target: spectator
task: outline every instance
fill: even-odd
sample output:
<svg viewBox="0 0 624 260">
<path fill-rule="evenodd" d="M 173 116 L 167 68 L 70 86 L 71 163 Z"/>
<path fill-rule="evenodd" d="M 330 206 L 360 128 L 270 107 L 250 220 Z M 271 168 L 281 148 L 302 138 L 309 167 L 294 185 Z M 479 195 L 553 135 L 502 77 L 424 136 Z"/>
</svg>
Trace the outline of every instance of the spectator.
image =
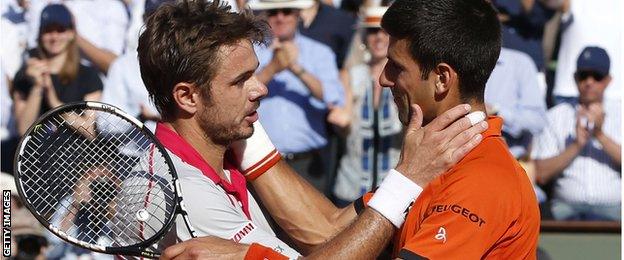
<svg viewBox="0 0 624 260">
<path fill-rule="evenodd" d="M 72 194 L 62 198 L 55 211 L 50 222 L 54 227 L 58 227 L 63 232 L 68 233 L 70 237 L 76 237 L 77 233 L 83 235 L 80 240 L 85 241 L 91 244 L 96 244 L 104 239 L 110 238 L 111 230 L 105 223 L 113 214 L 115 204 L 113 201 L 118 191 L 119 183 L 112 182 L 113 174 L 107 167 L 99 165 L 94 165 L 85 170 L 73 186 L 73 192 L 67 194 Z M 47 259 L 83 259 L 104 258 L 113 259 L 110 257 L 68 244 L 52 233 L 48 233 L 47 239 L 51 242 L 51 247 L 47 255 Z M 72 176 L 73 172 L 67 176 Z"/>
<path fill-rule="evenodd" d="M 326 123 L 325 119 L 329 107 L 340 106 L 344 103 L 344 89 L 340 82 L 333 52 L 326 46 L 300 34 L 297 29 L 300 10 L 309 7 L 314 3 L 310 0 L 280 0 L 264 1 L 250 3 L 251 9 L 264 11 L 274 36 L 271 48 L 260 47 L 256 50 L 260 65 L 257 75 L 258 79 L 268 87 L 269 93 L 258 109 L 261 121 L 271 139 L 286 160 L 296 171 L 307 179 L 320 190 L 326 192 L 327 180 L 320 150 L 327 144 Z"/>
<path fill-rule="evenodd" d="M 126 50 L 126 53 L 120 56 L 111 64 L 104 87 L 102 94 L 102 102 L 114 105 L 133 116 L 139 118 L 143 121 L 148 123 L 148 128 L 154 130 L 156 121 L 161 119 L 156 109 L 150 101 L 147 90 L 141 78 L 137 52 L 138 40 L 138 33 L 137 31 L 136 39 L 132 40 L 134 48 Z M 138 27 L 143 27 L 143 22 L 158 6 L 172 0 L 148 0 L 144 6 L 144 10 L 138 14 L 142 15 Z"/>
<path fill-rule="evenodd" d="M 38 116 L 51 109 L 68 102 L 87 100 L 99 100 L 102 88 L 102 83 L 95 70 L 79 63 L 79 53 L 76 41 L 76 30 L 70 12 L 64 5 L 55 4 L 47 6 L 42 12 L 41 19 L 41 28 L 38 40 L 39 44 L 37 48 L 30 51 L 30 58 L 27 62 L 17 73 L 14 80 L 14 109 L 18 131 L 20 135 L 24 134 L 30 125 L 35 121 Z"/>
<path fill-rule="evenodd" d="M 320 0 L 315 0 L 313 6 L 301 11 L 301 21 L 298 28 L 301 34 L 325 44 L 331 48 L 336 57 L 336 63 L 339 69 L 343 68 L 344 61 L 348 52 L 354 32 L 356 19 L 341 10 L 337 9 L 330 5 L 320 2 Z"/>
<path fill-rule="evenodd" d="M 338 206 L 345 206 L 378 185 L 391 168 L 398 162 L 402 140 L 402 126 L 399 120 L 396 105 L 393 101 L 393 97 L 389 88 L 382 88 L 379 84 L 379 77 L 387 60 L 387 51 L 389 43 L 389 36 L 380 26 L 381 17 L 388 7 L 370 7 L 365 10 L 365 16 L 360 26 L 366 47 L 371 57 L 370 61 L 353 66 L 349 71 L 350 84 L 353 96 L 346 101 L 345 110 L 334 110 L 330 113 L 329 120 L 337 116 L 335 111 L 343 111 L 345 117 L 350 117 L 350 126 L 346 125 L 347 131 L 345 152 L 340 161 L 336 182 L 333 192 Z"/>
<path fill-rule="evenodd" d="M 579 93 L 574 80 L 572 76 L 575 70 L 576 60 L 585 46 L 602 46 L 612 59 L 610 65 L 614 76 L 604 95 L 604 103 L 618 107 L 621 100 L 623 82 L 621 74 L 622 70 L 622 48 L 623 30 L 619 29 L 615 30 L 611 28 L 619 28 L 618 21 L 622 14 L 623 1 L 617 0 L 602 0 L 598 1 L 564 0 L 570 4 L 564 5 L 562 18 L 561 33 L 561 41 L 559 49 L 553 94 L 556 104 L 564 102 L 578 103 Z"/>
<path fill-rule="evenodd" d="M 0 41 L 1 42 L 0 55 L 4 72 L 9 76 L 9 80 L 12 81 L 15 74 L 22 65 L 23 61 L 23 56 L 26 50 L 28 34 L 28 25 L 25 19 L 25 15 L 29 1 L 23 0 L 17 1 L 2 1 L 7 2 L 5 7 L 3 7 L 2 16 L 0 19 L 0 26 L 2 30 L 3 37 Z"/>
<path fill-rule="evenodd" d="M 585 47 L 577 61 L 577 70 L 574 75 L 579 93 L 579 106 L 564 102 L 552 108 L 548 113 L 548 126 L 534 141 L 532 156 L 536 159 L 537 181 L 543 184 L 554 180 L 552 204 L 551 209 L 553 217 L 558 220 L 620 220 L 621 196 L 621 117 L 620 110 L 613 110 L 603 104 L 605 90 L 611 81 L 609 57 L 604 49 L 597 47 Z"/>
<path fill-rule="evenodd" d="M 527 152 L 532 136 L 540 133 L 546 123 L 546 109 L 545 98 L 540 91 L 538 80 L 538 73 L 534 63 L 528 55 L 519 51 L 506 48 L 502 48 L 498 61 L 486 85 L 485 92 L 485 101 L 488 107 L 487 109 L 489 114 L 496 114 L 500 116 L 504 119 L 503 134 L 512 154 L 517 158 L 524 156 Z"/>
<path fill-rule="evenodd" d="M 124 50 L 126 32 L 129 22 L 128 12 L 123 1 L 115 0 L 91 0 L 87 1 L 77 0 L 65 0 L 59 1 L 43 0 L 41 1 L 33 1 L 32 6 L 29 11 L 30 22 L 29 31 L 30 29 L 29 46 L 34 48 L 37 44 L 38 33 L 41 26 L 38 22 L 42 13 L 41 10 L 49 3 L 63 3 L 71 12 L 75 23 L 76 41 L 85 61 L 96 68 L 105 75 L 110 65 L 118 55 L 121 55 Z"/>
<path fill-rule="evenodd" d="M 109 69 L 102 93 L 102 102 L 110 104 L 119 108 L 144 122 L 146 127 L 153 131 L 156 129 L 156 123 L 160 118 L 159 114 L 149 98 L 149 95 L 140 75 L 140 69 L 137 50 L 138 42 L 138 31 L 135 40 L 131 41 L 135 48 L 129 49 L 112 63 Z M 133 158 L 138 160 L 137 148 L 135 143 L 131 142 L 118 147 L 117 154 L 126 160 Z M 145 10 L 141 14 L 140 27 L 142 27 L 144 19 L 148 17 L 156 8 L 162 4 L 171 0 L 154 0 L 152 1 L 146 1 Z M 110 132 L 113 134 L 125 134 L 129 129 L 122 127 L 117 127 Z M 123 164 L 118 166 L 122 168 L 128 167 Z M 111 166 L 116 169 L 116 165 Z"/>
<path fill-rule="evenodd" d="M 503 47 L 517 50 L 528 54 L 533 60 L 539 71 L 544 71 L 544 56 L 542 46 L 542 40 L 544 32 L 544 27 L 546 23 L 555 13 L 551 6 L 545 4 L 546 0 L 534 0 L 530 1 L 520 0 L 495 0 L 492 1 L 499 11 L 499 19 L 502 23 Z"/>
</svg>

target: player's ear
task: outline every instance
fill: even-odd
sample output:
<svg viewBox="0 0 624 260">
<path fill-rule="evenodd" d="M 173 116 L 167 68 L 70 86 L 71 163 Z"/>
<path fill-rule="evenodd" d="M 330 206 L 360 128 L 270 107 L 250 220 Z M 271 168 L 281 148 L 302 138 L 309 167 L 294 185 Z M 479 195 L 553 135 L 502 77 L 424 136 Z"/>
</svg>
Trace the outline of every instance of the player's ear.
<svg viewBox="0 0 624 260">
<path fill-rule="evenodd" d="M 458 82 L 458 78 L 457 74 L 453 68 L 449 65 L 445 63 L 439 63 L 433 71 L 435 78 L 435 93 L 438 95 L 443 95 L 447 93 L 451 87 Z"/>
<path fill-rule="evenodd" d="M 200 97 L 199 98 L 198 88 L 193 83 L 183 82 L 179 82 L 173 87 L 172 94 L 177 107 L 182 113 L 195 114 L 197 111 L 197 107 Z"/>
</svg>

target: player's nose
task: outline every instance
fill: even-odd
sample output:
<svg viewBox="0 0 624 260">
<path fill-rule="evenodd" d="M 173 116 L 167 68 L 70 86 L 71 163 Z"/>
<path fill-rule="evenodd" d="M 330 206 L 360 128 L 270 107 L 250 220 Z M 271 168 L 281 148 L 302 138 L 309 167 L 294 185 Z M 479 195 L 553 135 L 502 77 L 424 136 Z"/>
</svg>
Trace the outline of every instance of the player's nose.
<svg viewBox="0 0 624 260">
<path fill-rule="evenodd" d="M 248 80 L 248 84 L 251 84 L 250 93 L 249 97 L 250 101 L 256 101 L 261 99 L 267 95 L 268 93 L 268 88 L 254 76 L 253 76 Z"/>
</svg>

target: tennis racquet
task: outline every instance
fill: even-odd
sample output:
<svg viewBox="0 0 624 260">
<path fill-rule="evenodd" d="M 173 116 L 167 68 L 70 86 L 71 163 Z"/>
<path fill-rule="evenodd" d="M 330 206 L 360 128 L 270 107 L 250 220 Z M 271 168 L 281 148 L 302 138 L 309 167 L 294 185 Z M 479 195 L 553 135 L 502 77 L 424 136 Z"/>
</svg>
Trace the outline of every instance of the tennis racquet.
<svg viewBox="0 0 624 260">
<path fill-rule="evenodd" d="M 47 112 L 32 125 L 20 142 L 15 160 L 17 190 L 25 205 L 43 226 L 62 239 L 76 246 L 101 253 L 156 258 L 160 255 L 158 244 L 173 225 L 177 216 L 181 216 L 191 236 L 196 237 L 183 204 L 176 170 L 165 149 L 143 123 L 115 107 L 100 102 L 80 102 L 65 105 Z"/>
</svg>

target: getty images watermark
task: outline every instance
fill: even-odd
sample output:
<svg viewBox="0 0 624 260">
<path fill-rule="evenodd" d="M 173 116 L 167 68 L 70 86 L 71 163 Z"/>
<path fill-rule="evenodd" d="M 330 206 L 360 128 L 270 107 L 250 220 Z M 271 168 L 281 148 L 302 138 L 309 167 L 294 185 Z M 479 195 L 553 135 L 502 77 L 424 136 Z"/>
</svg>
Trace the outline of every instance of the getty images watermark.
<svg viewBox="0 0 624 260">
<path fill-rule="evenodd" d="M 10 231 L 11 223 L 11 190 L 3 190 L 2 209 L 2 236 L 3 242 L 2 255 L 5 257 L 11 257 L 11 229 Z"/>
</svg>

